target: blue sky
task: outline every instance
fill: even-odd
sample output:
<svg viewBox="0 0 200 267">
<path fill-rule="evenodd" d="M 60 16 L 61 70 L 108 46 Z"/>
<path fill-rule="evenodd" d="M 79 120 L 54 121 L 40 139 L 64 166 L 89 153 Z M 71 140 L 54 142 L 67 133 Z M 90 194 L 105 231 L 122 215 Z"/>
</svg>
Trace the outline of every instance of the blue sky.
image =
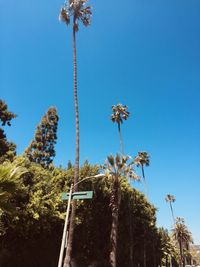
<svg viewBox="0 0 200 267">
<path fill-rule="evenodd" d="M 200 214 L 197 210 L 200 199 L 200 167 L 199 163 L 200 129 L 199 117 L 200 111 L 200 15 L 200 0 L 127 0 L 123 1 L 115 0 L 90 1 L 93 7 L 92 25 L 87 28 L 81 27 L 77 37 L 78 77 L 78 90 L 80 110 L 81 150 L 81 161 L 88 159 L 91 163 L 103 162 L 107 154 L 119 152 L 119 144 L 116 125 L 110 123 L 111 105 L 119 103 L 128 105 L 132 117 L 122 125 L 122 133 L 126 153 L 134 156 L 139 151 L 148 151 L 151 156 L 151 165 L 146 171 L 149 199 L 158 209 L 158 225 L 171 229 L 172 225 L 170 210 L 164 199 L 167 193 L 175 195 L 174 211 L 176 216 L 183 217 L 192 233 L 196 243 L 200 243 L 200 232 L 199 228 Z M 8 138 L 16 143 L 19 154 L 24 150 L 33 137 L 36 126 L 50 105 L 56 106 L 60 116 L 55 163 L 65 166 L 70 158 L 73 162 L 75 147 L 74 133 L 72 47 L 71 30 L 57 20 L 62 1 L 33 0 L 7 1 L 0 0 L 0 96 L 18 116 L 7 130 Z M 136 187 L 143 191 L 143 187 L 135 183 Z"/>
</svg>

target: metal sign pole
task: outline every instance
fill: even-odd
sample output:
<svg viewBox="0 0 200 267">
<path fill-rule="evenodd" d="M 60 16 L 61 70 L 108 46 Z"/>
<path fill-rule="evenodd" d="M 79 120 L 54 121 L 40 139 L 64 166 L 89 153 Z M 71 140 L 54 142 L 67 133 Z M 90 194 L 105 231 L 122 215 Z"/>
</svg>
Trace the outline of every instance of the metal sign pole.
<svg viewBox="0 0 200 267">
<path fill-rule="evenodd" d="M 61 246 L 59 259 L 58 266 L 58 267 L 62 267 L 63 258 L 66 241 L 67 233 L 67 228 L 69 217 L 71 203 L 72 195 L 73 183 L 70 188 L 68 203 L 66 214 L 64 226 L 62 240 Z"/>
</svg>

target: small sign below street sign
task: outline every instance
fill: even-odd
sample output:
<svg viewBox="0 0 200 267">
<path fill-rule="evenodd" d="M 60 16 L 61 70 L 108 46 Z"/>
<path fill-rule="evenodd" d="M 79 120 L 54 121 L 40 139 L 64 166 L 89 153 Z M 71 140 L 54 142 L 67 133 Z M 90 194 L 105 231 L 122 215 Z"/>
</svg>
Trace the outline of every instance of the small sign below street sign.
<svg viewBox="0 0 200 267">
<path fill-rule="evenodd" d="M 72 193 L 72 199 L 80 200 L 85 199 L 91 199 L 93 196 L 93 191 L 85 191 L 83 192 L 76 192 Z M 66 192 L 62 193 L 61 198 L 62 196 L 62 200 L 68 200 L 69 196 L 69 193 L 64 193 Z"/>
</svg>

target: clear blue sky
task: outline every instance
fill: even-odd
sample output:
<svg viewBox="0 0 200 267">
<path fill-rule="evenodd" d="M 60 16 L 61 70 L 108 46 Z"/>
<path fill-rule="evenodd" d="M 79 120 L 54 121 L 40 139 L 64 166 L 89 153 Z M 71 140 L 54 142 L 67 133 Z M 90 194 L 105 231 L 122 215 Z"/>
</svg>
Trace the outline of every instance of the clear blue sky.
<svg viewBox="0 0 200 267">
<path fill-rule="evenodd" d="M 164 199 L 168 193 L 176 196 L 174 211 L 176 216 L 184 217 L 196 243 L 200 243 L 200 215 L 198 207 L 200 200 L 200 170 L 199 159 L 200 137 L 200 48 L 200 0 L 124 0 L 91 1 L 93 8 L 92 25 L 88 28 L 80 28 L 77 38 L 78 68 L 78 83 L 80 111 L 81 151 L 81 162 L 87 159 L 93 163 L 98 162 L 102 163 L 108 154 L 119 151 L 117 127 L 110 122 L 111 105 L 119 103 L 128 105 L 132 117 L 122 125 L 122 131 L 126 153 L 134 156 L 139 151 L 148 151 L 151 156 L 151 165 L 146 171 L 149 199 L 158 209 L 158 225 L 171 229 L 172 225 L 170 210 Z M 5 1 L 0 0 L 0 96 L 18 116 L 7 131 L 8 138 L 16 143 L 19 154 L 24 150 L 33 137 L 36 126 L 50 105 L 57 106 L 60 118 L 55 163 L 66 166 L 68 159 L 74 160 L 75 143 L 74 136 L 73 86 L 72 49 L 71 30 L 57 20 L 62 1 L 36 0 Z M 136 186 L 142 190 L 143 186 Z"/>
</svg>

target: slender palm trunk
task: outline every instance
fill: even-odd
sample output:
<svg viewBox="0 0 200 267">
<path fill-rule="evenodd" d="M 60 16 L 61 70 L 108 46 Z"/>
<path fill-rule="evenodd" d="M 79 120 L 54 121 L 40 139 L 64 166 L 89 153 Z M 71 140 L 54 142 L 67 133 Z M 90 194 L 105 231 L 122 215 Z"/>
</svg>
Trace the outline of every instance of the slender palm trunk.
<svg viewBox="0 0 200 267">
<path fill-rule="evenodd" d="M 120 150 L 122 155 L 124 155 L 123 145 L 121 131 L 120 123 L 118 123 L 118 130 L 120 145 Z"/>
<path fill-rule="evenodd" d="M 147 185 L 144 171 L 144 166 L 145 165 L 141 164 L 142 174 L 144 186 L 144 190 L 147 197 L 147 192 L 148 194 L 147 189 Z"/>
<path fill-rule="evenodd" d="M 75 113 L 76 133 L 76 154 L 75 158 L 74 175 L 74 184 L 78 183 L 79 175 L 79 116 L 78 105 L 77 86 L 77 72 L 76 53 L 76 33 L 75 28 L 73 25 L 73 51 L 74 69 L 74 97 Z M 64 262 L 64 266 L 62 267 L 70 267 L 70 263 L 72 258 L 72 246 L 74 233 L 75 225 L 76 204 L 76 201 L 72 201 L 72 208 L 70 220 L 70 226 L 68 238 L 68 245 Z M 74 188 L 75 192 L 77 190 L 77 186 L 75 186 Z M 74 24 L 72 24 L 75 25 L 75 19 L 73 20 Z"/>
<path fill-rule="evenodd" d="M 115 180 L 113 184 L 111 200 L 110 199 L 110 204 L 112 212 L 112 221 L 111 230 L 110 241 L 111 243 L 110 256 L 109 258 L 111 267 L 116 267 L 117 265 L 117 242 L 118 230 L 119 212 L 119 208 L 121 200 L 121 191 L 119 182 L 118 177 L 115 177 Z"/>
<path fill-rule="evenodd" d="M 171 211 L 174 225 L 175 227 L 175 219 L 174 215 L 171 201 L 169 201 Z"/>
</svg>

